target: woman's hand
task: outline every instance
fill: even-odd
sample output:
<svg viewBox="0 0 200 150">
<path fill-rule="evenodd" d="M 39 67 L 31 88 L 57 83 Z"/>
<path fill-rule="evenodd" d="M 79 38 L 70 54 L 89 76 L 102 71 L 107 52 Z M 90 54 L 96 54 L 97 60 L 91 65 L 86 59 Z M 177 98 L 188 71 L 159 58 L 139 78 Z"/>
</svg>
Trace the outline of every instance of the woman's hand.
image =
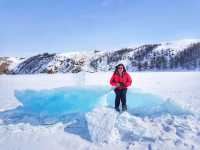
<svg viewBox="0 0 200 150">
<path fill-rule="evenodd" d="M 116 87 L 120 87 L 120 83 L 118 83 L 117 82 Z"/>
</svg>

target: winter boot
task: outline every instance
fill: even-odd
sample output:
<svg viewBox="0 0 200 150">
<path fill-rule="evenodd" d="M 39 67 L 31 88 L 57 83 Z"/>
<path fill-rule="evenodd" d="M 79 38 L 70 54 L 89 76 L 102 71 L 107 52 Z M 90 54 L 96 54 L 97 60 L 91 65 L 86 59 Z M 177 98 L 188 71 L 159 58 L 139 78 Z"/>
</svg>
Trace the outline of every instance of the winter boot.
<svg viewBox="0 0 200 150">
<path fill-rule="evenodd" d="M 126 105 L 122 105 L 122 111 L 127 111 L 127 106 Z"/>
<path fill-rule="evenodd" d="M 118 107 L 114 109 L 118 112 L 120 112 L 120 111 L 119 107 Z"/>
</svg>

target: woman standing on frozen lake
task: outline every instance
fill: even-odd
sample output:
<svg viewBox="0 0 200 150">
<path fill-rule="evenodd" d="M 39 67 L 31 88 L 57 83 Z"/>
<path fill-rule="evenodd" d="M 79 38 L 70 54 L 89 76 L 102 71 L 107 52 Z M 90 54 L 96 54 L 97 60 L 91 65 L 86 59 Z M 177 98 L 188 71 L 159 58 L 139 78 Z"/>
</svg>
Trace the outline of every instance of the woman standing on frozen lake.
<svg viewBox="0 0 200 150">
<path fill-rule="evenodd" d="M 122 64 L 118 64 L 120 65 L 117 65 L 113 74 L 110 80 L 110 84 L 115 87 L 114 91 L 116 95 L 115 100 L 115 110 L 119 112 L 120 112 L 119 106 L 120 104 L 120 100 L 122 104 L 122 111 L 126 111 L 127 110 L 126 99 L 127 87 L 131 85 L 132 81 L 131 77 L 130 76 L 126 71 L 125 66 Z"/>
</svg>

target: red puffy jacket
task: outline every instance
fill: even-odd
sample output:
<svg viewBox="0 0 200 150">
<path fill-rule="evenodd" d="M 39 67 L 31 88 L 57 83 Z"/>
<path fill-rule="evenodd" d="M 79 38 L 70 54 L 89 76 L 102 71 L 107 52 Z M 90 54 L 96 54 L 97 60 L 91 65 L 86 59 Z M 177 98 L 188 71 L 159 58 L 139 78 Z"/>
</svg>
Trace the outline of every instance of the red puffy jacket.
<svg viewBox="0 0 200 150">
<path fill-rule="evenodd" d="M 120 89 L 118 90 L 123 89 L 124 89 L 131 85 L 132 81 L 131 76 L 126 72 L 125 71 L 121 77 L 119 74 L 115 73 L 113 74 L 110 80 L 110 85 L 115 86 L 118 84 L 116 83 L 120 83 L 120 82 L 124 84 L 124 86 L 117 87 L 117 89 Z"/>
</svg>

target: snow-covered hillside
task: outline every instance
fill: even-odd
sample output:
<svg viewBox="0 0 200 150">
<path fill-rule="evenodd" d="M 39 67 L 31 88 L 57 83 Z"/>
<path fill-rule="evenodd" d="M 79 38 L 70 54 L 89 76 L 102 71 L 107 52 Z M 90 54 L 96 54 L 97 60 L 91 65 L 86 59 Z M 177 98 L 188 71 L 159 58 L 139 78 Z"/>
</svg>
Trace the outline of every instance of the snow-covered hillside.
<svg viewBox="0 0 200 150">
<path fill-rule="evenodd" d="M 114 70 L 114 68 L 117 64 L 121 63 L 125 64 L 128 71 L 161 71 L 200 70 L 200 40 L 196 39 L 188 39 L 186 40 L 182 40 L 169 42 L 165 42 L 156 44 L 147 44 L 132 48 L 125 48 L 117 50 L 103 51 L 85 52 L 61 53 L 47 54 L 49 53 L 40 54 L 25 59 L 21 59 L 21 61 L 8 61 L 10 58 L 5 59 L 1 58 L 2 62 L 0 67 L 2 68 L 2 73 L 15 74 L 25 74 L 48 73 L 63 73 L 70 72 L 75 73 L 83 71 L 89 72 L 106 71 Z M 7 60 L 7 62 L 4 61 Z"/>
<path fill-rule="evenodd" d="M 25 60 L 25 58 L 11 57 L 0 57 L 0 74 L 4 73 L 8 73 L 12 70 L 16 68 L 18 64 L 19 64 Z"/>
<path fill-rule="evenodd" d="M 182 50 L 187 48 L 193 44 L 198 43 L 200 42 L 200 39 L 182 39 L 184 40 L 172 41 L 160 43 L 162 44 L 156 48 L 155 51 L 161 51 L 163 48 L 163 50 L 167 49 L 171 49 L 175 51 L 175 53 L 180 52 L 178 51 L 182 51 Z"/>
</svg>

